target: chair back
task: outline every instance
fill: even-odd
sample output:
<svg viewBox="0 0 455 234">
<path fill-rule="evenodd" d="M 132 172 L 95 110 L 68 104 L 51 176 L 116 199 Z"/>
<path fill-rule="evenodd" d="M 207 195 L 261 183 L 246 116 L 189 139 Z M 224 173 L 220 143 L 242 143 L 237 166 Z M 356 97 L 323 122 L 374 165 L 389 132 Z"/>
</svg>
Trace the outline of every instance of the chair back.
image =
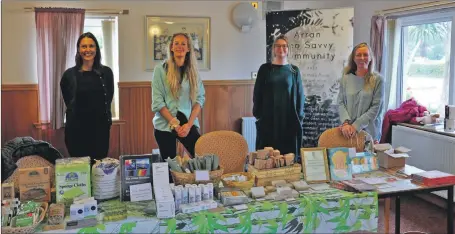
<svg viewBox="0 0 455 234">
<path fill-rule="evenodd" d="M 365 140 L 372 140 L 371 135 L 363 130 L 356 134 L 356 136 L 350 139 L 345 138 L 342 134 L 341 130 L 337 126 L 336 128 L 326 129 L 320 136 L 318 142 L 318 147 L 322 147 L 331 148 L 339 147 L 356 148 L 356 152 L 365 152 Z"/>
<path fill-rule="evenodd" d="M 197 141 L 195 147 L 195 154 L 201 156 L 205 154 L 214 154 L 218 156 L 220 160 L 220 164 L 224 169 L 225 174 L 229 173 L 240 172 L 244 172 L 244 167 L 248 153 L 248 146 L 246 141 L 244 137 L 238 133 L 233 131 L 214 131 L 205 134 L 200 137 Z"/>
</svg>

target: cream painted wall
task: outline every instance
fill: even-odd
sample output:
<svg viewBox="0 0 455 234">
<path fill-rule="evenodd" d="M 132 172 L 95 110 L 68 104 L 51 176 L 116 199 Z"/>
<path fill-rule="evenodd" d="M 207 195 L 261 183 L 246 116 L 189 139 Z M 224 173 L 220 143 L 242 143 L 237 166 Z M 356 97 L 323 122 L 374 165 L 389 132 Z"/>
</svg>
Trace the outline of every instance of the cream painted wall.
<svg viewBox="0 0 455 234">
<path fill-rule="evenodd" d="M 231 1 L 158 1 L 122 1 L 48 2 L 3 2 L 2 10 L 3 18 L 2 25 L 4 32 L 2 40 L 3 54 L 2 84 L 12 84 L 37 83 L 36 66 L 36 39 L 34 13 L 30 12 L 24 12 L 23 8 L 30 6 L 52 6 L 77 7 L 91 9 L 130 9 L 129 15 L 119 15 L 119 81 L 150 81 L 153 73 L 145 71 L 145 15 L 197 16 L 211 17 L 211 71 L 201 71 L 202 78 L 207 80 L 214 79 L 249 79 L 252 71 L 256 71 L 265 60 L 265 20 L 258 20 L 249 33 L 241 33 L 230 20 L 231 12 L 237 2 Z M 260 11 L 257 18 L 260 19 Z"/>
<path fill-rule="evenodd" d="M 308 8 L 313 9 L 320 9 L 337 8 L 354 7 L 354 44 L 365 42 L 370 43 L 370 37 L 371 17 L 376 13 L 374 12 L 385 9 L 396 8 L 412 5 L 431 1 L 423 1 L 409 0 L 405 1 L 385 0 L 380 1 L 354 0 L 326 0 L 322 1 L 284 1 L 284 10 L 300 9 L 304 9 Z"/>
<path fill-rule="evenodd" d="M 119 63 L 120 81 L 151 81 L 152 72 L 145 71 L 145 15 L 201 16 L 211 17 L 211 71 L 201 71 L 202 79 L 210 80 L 249 79 L 252 71 L 256 71 L 266 58 L 265 47 L 265 22 L 258 11 L 258 19 L 250 33 L 241 33 L 230 20 L 232 10 L 236 3 L 235 1 L 104 1 L 56 1 L 52 2 L 40 1 L 11 1 L 2 2 L 2 84 L 30 84 L 37 83 L 35 28 L 34 13 L 30 12 L 24 12 L 23 7 L 77 7 L 91 9 L 129 9 L 131 14 L 119 16 Z M 326 8 L 355 7 L 354 42 L 369 41 L 370 18 L 376 10 L 414 4 L 423 1 L 371 1 L 351 0 L 325 1 L 284 1 L 284 9 Z"/>
</svg>

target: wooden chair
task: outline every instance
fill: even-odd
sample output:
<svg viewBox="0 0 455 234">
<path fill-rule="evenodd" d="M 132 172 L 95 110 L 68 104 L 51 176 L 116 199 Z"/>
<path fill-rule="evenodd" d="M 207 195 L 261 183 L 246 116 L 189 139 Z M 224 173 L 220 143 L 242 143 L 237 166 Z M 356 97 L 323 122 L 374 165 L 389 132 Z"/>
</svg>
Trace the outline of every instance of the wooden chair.
<svg viewBox="0 0 455 234">
<path fill-rule="evenodd" d="M 219 156 L 220 160 L 220 164 L 224 169 L 224 173 L 244 172 L 244 167 L 248 153 L 248 146 L 246 141 L 244 137 L 238 133 L 233 131 L 213 131 L 205 134 L 200 137 L 196 143 L 195 148 L 195 154 L 201 156 L 205 154 L 215 154 Z"/>
<path fill-rule="evenodd" d="M 371 135 L 366 132 L 362 130 L 354 137 L 350 139 L 346 139 L 342 134 L 339 128 L 338 127 L 334 128 L 328 129 L 321 134 L 318 141 L 318 146 L 321 147 L 331 148 L 340 147 L 356 148 L 356 152 L 364 152 L 366 138 L 368 140 L 372 140 Z"/>
</svg>

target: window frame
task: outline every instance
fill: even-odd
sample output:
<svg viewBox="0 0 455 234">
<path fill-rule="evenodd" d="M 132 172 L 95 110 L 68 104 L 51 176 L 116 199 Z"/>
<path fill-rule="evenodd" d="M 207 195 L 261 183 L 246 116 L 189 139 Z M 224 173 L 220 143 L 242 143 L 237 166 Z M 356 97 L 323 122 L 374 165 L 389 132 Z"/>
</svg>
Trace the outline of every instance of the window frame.
<svg viewBox="0 0 455 234">
<path fill-rule="evenodd" d="M 399 50 L 398 60 L 399 62 L 397 69 L 398 74 L 397 75 L 396 96 L 397 104 L 402 103 L 406 100 L 403 100 L 403 88 L 404 84 L 403 69 L 404 44 L 405 40 L 405 32 L 404 27 L 415 25 L 424 24 L 428 24 L 440 22 L 445 21 L 451 21 L 450 55 L 449 68 L 449 78 L 448 103 L 445 105 L 455 105 L 455 9 L 451 9 L 444 12 L 438 12 L 424 13 L 411 16 L 403 17 L 398 18 L 396 26 L 400 33 Z"/>
<path fill-rule="evenodd" d="M 119 103 L 120 101 L 118 83 L 120 82 L 119 77 L 120 73 L 119 54 L 119 32 L 118 28 L 119 24 L 119 19 L 118 15 L 114 14 L 110 15 L 102 14 L 86 14 L 84 20 L 88 19 L 105 20 L 111 20 L 115 21 L 115 23 L 114 27 L 116 36 L 115 37 L 116 41 L 113 42 L 113 46 L 116 48 L 116 52 L 114 52 L 114 61 L 114 66 L 117 65 L 117 67 L 110 67 L 113 71 L 114 77 L 114 92 L 113 103 L 111 106 L 111 111 L 116 114 L 112 116 L 112 120 L 119 120 L 120 118 L 120 113 Z M 84 28 L 86 27 L 84 23 Z"/>
</svg>

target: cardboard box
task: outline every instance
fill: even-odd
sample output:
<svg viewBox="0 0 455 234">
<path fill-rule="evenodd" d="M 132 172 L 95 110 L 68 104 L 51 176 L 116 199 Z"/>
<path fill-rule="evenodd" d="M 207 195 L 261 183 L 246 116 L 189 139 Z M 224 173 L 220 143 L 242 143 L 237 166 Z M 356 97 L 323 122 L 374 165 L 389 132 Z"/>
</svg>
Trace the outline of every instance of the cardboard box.
<svg viewBox="0 0 455 234">
<path fill-rule="evenodd" d="M 412 150 L 401 146 L 394 149 L 390 144 L 378 144 L 374 146 L 374 148 L 378 157 L 380 167 L 387 168 L 404 167 L 406 163 L 406 158 L 410 157 L 409 156 L 408 153 Z"/>
<path fill-rule="evenodd" d="M 35 168 L 19 168 L 19 182 L 20 200 L 23 201 L 33 200 L 34 201 L 39 201 L 50 202 L 51 198 L 50 181 L 50 167 L 39 167 Z"/>
<path fill-rule="evenodd" d="M 171 218 L 175 217 L 175 205 L 174 198 L 169 186 L 163 186 L 159 187 L 154 185 L 155 201 L 156 201 L 157 215 L 158 218 Z"/>
</svg>

